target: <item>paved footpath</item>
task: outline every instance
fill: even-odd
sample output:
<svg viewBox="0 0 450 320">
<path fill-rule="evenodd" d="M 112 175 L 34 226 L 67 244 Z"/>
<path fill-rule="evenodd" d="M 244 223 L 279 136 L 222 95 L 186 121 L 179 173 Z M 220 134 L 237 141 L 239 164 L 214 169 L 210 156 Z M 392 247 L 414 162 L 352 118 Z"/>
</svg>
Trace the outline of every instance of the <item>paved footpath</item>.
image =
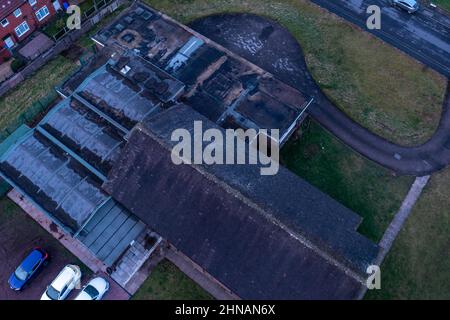
<svg viewBox="0 0 450 320">
<path fill-rule="evenodd" d="M 381 248 L 380 253 L 377 259 L 377 265 L 381 265 L 385 257 L 390 250 L 394 242 L 402 228 L 406 220 L 409 216 L 414 206 L 421 194 L 424 188 L 429 180 L 430 176 L 425 176 L 416 178 L 413 184 L 403 202 L 400 209 L 396 214 L 394 218 L 386 230 L 379 244 Z"/>
</svg>

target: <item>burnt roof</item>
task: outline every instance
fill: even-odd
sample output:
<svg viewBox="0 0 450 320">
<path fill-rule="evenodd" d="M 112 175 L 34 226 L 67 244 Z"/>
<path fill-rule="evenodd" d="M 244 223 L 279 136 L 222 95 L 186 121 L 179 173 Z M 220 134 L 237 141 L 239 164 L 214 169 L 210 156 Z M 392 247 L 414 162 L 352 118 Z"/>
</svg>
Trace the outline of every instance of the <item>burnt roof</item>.
<svg viewBox="0 0 450 320">
<path fill-rule="evenodd" d="M 124 11 L 113 21 L 94 36 L 97 41 L 117 50 L 138 56 L 166 73 L 184 85 L 184 91 L 180 95 L 180 102 L 187 102 L 193 108 L 221 126 L 226 127 L 231 123 L 244 129 L 253 128 L 280 128 L 281 143 L 283 144 L 299 123 L 304 119 L 303 112 L 313 99 L 278 80 L 264 70 L 222 47 L 216 43 L 157 11 L 141 3 L 134 3 L 129 9 Z M 159 82 L 155 92 L 165 91 L 166 86 Z M 154 84 L 150 80 L 151 92 L 155 94 Z M 173 102 L 177 99 L 167 99 Z"/>
<path fill-rule="evenodd" d="M 187 106 L 178 105 L 148 120 L 134 129 L 125 148 L 104 185 L 105 190 L 200 266 L 240 297 L 246 299 L 342 299 L 356 298 L 365 269 L 376 257 L 379 247 L 355 231 L 361 219 L 357 215 L 282 167 L 275 176 L 260 176 L 258 167 L 250 165 L 174 165 L 171 159 L 171 149 L 174 143 L 170 139 L 173 129 L 184 128 L 192 132 L 193 120 L 203 121 L 204 128 L 220 128 Z"/>
</svg>

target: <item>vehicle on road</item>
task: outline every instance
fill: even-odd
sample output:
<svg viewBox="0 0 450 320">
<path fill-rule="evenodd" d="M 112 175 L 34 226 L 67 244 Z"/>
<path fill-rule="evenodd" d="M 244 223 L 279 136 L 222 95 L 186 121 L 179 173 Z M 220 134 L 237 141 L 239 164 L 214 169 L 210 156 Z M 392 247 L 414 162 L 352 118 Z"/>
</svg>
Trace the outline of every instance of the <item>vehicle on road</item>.
<svg viewBox="0 0 450 320">
<path fill-rule="evenodd" d="M 40 300 L 62 300 L 66 299 L 69 293 L 76 287 L 80 284 L 81 275 L 82 275 L 80 268 L 78 266 L 69 264 L 65 266 L 62 270 L 49 286 L 42 296 Z"/>
<path fill-rule="evenodd" d="M 391 4 L 396 7 L 398 7 L 406 11 L 411 14 L 412 13 L 413 13 L 420 9 L 419 8 L 420 6 L 418 1 L 416 0 L 391 0 Z"/>
<path fill-rule="evenodd" d="M 32 251 L 31 251 L 11 275 L 8 281 L 10 288 L 14 290 L 19 291 L 23 289 L 25 285 L 29 283 L 31 280 L 38 272 L 43 266 L 47 264 L 49 257 L 47 252 L 40 248 L 36 248 Z"/>
<path fill-rule="evenodd" d="M 93 279 L 92 279 L 87 285 L 83 287 L 82 291 L 78 294 L 75 300 L 101 300 L 102 298 L 109 289 L 109 285 L 108 281 L 101 277 L 97 277 Z"/>
</svg>

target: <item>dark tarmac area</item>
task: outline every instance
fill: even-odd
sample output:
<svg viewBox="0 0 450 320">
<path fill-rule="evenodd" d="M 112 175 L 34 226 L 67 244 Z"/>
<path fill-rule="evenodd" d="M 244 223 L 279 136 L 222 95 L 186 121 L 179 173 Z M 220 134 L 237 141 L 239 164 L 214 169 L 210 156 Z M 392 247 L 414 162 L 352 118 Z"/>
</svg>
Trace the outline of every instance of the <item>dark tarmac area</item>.
<svg viewBox="0 0 450 320">
<path fill-rule="evenodd" d="M 395 144 L 371 132 L 351 119 L 328 99 L 323 93 L 310 74 L 306 65 L 301 47 L 290 32 L 277 23 L 269 19 L 251 14 L 218 14 L 199 19 L 191 23 L 190 27 L 239 55 L 271 73 L 277 78 L 296 88 L 305 94 L 314 98 L 314 102 L 307 112 L 320 124 L 343 142 L 362 155 L 401 175 L 424 176 L 445 168 L 450 162 L 450 91 L 448 86 L 446 97 L 444 101 L 441 121 L 437 130 L 431 139 L 422 145 L 413 147 L 406 147 Z"/>
<path fill-rule="evenodd" d="M 0 202 L 0 212 L 2 212 L 0 220 L 0 300 L 38 300 L 49 285 L 66 264 L 76 264 L 80 266 L 83 272 L 82 281 L 89 279 L 91 273 L 87 268 L 80 264 L 77 258 L 68 251 L 55 239 L 9 200 L 3 199 Z M 48 265 L 43 267 L 39 272 L 22 291 L 17 292 L 10 289 L 8 282 L 9 276 L 34 247 L 41 247 L 49 253 L 50 259 Z"/>
</svg>

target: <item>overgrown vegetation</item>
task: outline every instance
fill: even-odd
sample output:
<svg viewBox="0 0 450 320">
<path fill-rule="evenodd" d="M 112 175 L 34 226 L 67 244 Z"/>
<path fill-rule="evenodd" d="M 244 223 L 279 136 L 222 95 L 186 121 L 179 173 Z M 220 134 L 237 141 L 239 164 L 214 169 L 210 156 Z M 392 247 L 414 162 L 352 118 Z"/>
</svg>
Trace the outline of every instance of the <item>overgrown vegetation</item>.
<svg viewBox="0 0 450 320">
<path fill-rule="evenodd" d="M 38 100 L 49 95 L 51 92 L 55 92 L 54 87 L 58 84 L 78 66 L 70 60 L 60 56 L 58 56 L 36 72 L 33 76 L 27 79 L 10 91 L 7 94 L 0 98 L 0 130 L 2 130 L 17 122 L 20 115 L 22 114 Z"/>
<path fill-rule="evenodd" d="M 162 260 L 155 268 L 149 277 L 133 297 L 136 300 L 208 300 L 213 298 L 173 264 L 167 260 Z"/>
</svg>

